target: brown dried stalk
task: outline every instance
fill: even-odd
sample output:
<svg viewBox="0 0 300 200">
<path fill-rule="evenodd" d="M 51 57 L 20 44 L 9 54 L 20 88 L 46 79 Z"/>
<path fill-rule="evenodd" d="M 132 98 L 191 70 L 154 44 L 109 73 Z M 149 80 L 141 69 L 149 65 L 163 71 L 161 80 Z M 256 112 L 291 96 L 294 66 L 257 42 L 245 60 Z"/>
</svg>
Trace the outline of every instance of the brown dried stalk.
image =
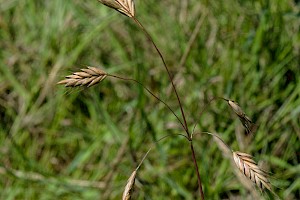
<svg viewBox="0 0 300 200">
<path fill-rule="evenodd" d="M 100 82 L 106 78 L 107 74 L 106 72 L 98 68 L 92 67 L 88 67 L 84 69 L 83 70 L 82 68 L 80 72 L 76 72 L 71 75 L 64 77 L 67 78 L 63 80 L 58 82 L 57 84 L 61 84 L 66 86 L 64 87 L 72 87 L 85 86 L 90 87 Z"/>
<path fill-rule="evenodd" d="M 249 117 L 247 116 L 246 115 L 239 105 L 235 102 L 230 100 L 224 99 L 225 100 L 229 103 L 228 104 L 231 108 L 236 114 L 239 118 L 241 122 L 245 128 L 246 129 L 246 133 L 248 134 L 252 133 L 255 129 L 255 125 Z"/>
<path fill-rule="evenodd" d="M 107 6 L 116 10 L 125 15 L 129 17 L 134 17 L 135 13 L 134 2 L 133 0 L 97 0 L 101 3 Z"/>
<path fill-rule="evenodd" d="M 254 183 L 262 190 L 266 188 L 267 189 L 272 192 L 273 192 L 271 183 L 269 181 L 267 177 L 267 173 L 258 167 L 258 166 L 251 155 L 244 153 L 236 151 L 237 152 L 233 152 L 233 157 L 236 165 L 243 174 Z"/>
</svg>

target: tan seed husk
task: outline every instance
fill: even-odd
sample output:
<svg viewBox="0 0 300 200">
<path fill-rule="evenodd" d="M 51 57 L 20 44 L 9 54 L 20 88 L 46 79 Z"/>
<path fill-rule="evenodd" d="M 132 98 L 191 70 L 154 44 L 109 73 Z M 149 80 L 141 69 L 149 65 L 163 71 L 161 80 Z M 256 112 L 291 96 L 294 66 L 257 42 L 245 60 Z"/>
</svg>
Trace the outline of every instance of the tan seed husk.
<svg viewBox="0 0 300 200">
<path fill-rule="evenodd" d="M 249 134 L 253 132 L 255 128 L 255 125 L 249 117 L 247 116 L 246 115 L 239 105 L 235 102 L 230 100 L 227 100 L 228 104 L 231 108 L 236 114 L 239 118 L 239 119 L 243 125 L 245 129 L 247 134 Z"/>
<path fill-rule="evenodd" d="M 88 67 L 89 68 L 81 69 L 81 71 L 82 71 L 92 75 L 96 76 L 99 74 L 97 73 Z"/>
<path fill-rule="evenodd" d="M 83 86 L 90 87 L 97 84 L 103 80 L 107 77 L 107 73 L 104 71 L 98 68 L 92 67 L 88 67 L 84 69 L 80 69 L 82 70 L 78 72 L 75 72 L 71 75 L 66 76 L 64 80 L 58 82 L 57 84 L 65 85 L 65 87 L 76 87 Z"/>
<path fill-rule="evenodd" d="M 122 200 L 129 200 L 131 199 L 131 195 L 135 181 L 137 170 L 134 170 L 128 180 L 123 193 Z"/>
<path fill-rule="evenodd" d="M 125 15 L 129 17 L 134 17 L 135 13 L 134 2 L 133 0 L 97 0 L 101 3 L 107 6 L 116 10 Z"/>
<path fill-rule="evenodd" d="M 137 167 L 132 173 L 128 180 L 126 185 L 122 196 L 122 200 L 130 200 L 134 185 L 137 172 L 143 162 L 147 156 L 148 154 L 151 150 L 151 147 L 144 156 L 141 161 Z"/>
<path fill-rule="evenodd" d="M 254 160 L 253 160 L 251 155 L 245 153 L 239 152 L 235 151 L 237 152 L 233 152 L 233 158 L 238 169 L 249 179 L 262 190 L 266 188 L 267 189 L 272 192 L 272 187 L 267 177 L 267 173 L 258 167 L 258 166 Z"/>
<path fill-rule="evenodd" d="M 245 114 L 244 113 L 243 111 L 237 103 L 233 101 L 229 100 L 228 99 L 228 103 L 229 105 L 237 115 L 241 116 Z"/>
</svg>

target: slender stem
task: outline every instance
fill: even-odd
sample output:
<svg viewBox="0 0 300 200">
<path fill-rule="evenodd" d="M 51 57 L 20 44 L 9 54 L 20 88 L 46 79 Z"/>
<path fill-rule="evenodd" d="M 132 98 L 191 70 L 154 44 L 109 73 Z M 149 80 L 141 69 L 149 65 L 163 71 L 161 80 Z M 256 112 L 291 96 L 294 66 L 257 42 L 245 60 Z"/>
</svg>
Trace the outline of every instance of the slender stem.
<svg viewBox="0 0 300 200">
<path fill-rule="evenodd" d="M 132 18 L 136 24 L 140 27 L 146 36 L 151 42 L 159 55 L 162 61 L 167 72 L 171 83 L 174 91 L 176 95 L 179 105 L 184 122 L 184 128 L 189 138 L 190 136 L 190 135 L 187 124 L 185 115 L 183 109 L 183 107 L 181 103 L 180 98 L 177 92 L 174 82 L 173 82 L 171 74 L 167 66 L 164 58 L 162 54 L 154 42 L 152 38 L 145 28 L 144 27 L 139 21 L 138 19 L 133 16 Z"/>
<path fill-rule="evenodd" d="M 221 141 L 232 153 L 233 151 L 224 141 L 219 135 L 213 133 L 207 132 L 202 132 L 200 133 L 205 133 L 215 137 L 218 139 L 220 140 L 218 141 Z"/>
<path fill-rule="evenodd" d="M 149 148 L 149 149 L 140 162 L 136 169 L 137 170 L 138 170 L 145 159 L 150 151 L 151 151 L 152 148 Z"/>
<path fill-rule="evenodd" d="M 150 94 L 155 98 L 166 106 L 173 114 L 177 119 L 184 129 L 186 131 L 185 127 L 180 119 L 176 114 L 170 107 L 169 105 L 158 97 L 151 91 L 140 82 L 134 79 L 128 78 L 126 78 L 110 74 L 108 74 L 106 75 L 112 77 L 117 78 L 122 80 L 131 81 L 132 81 L 139 84 L 140 85 Z"/>
<path fill-rule="evenodd" d="M 181 103 L 180 98 L 177 91 L 170 72 L 167 66 L 163 56 L 162 54 L 154 42 L 152 38 L 145 28 L 144 27 L 134 15 L 132 15 L 129 11 L 130 15 L 130 16 L 134 21 L 142 30 L 146 36 L 151 42 L 159 55 L 162 61 L 167 72 L 174 91 L 176 95 L 184 122 L 184 126 L 183 123 L 181 121 L 169 106 L 164 102 L 154 95 L 151 91 L 146 88 L 140 83 L 137 81 L 133 79 L 131 80 L 140 84 L 153 96 L 158 100 L 165 104 L 177 118 L 181 124 L 183 128 L 184 128 L 187 135 L 187 137 L 190 142 L 190 143 L 194 165 L 196 169 L 200 194 L 201 199 L 204 200 L 204 195 L 202 187 L 200 175 L 196 159 L 191 136 L 189 132 L 187 123 L 182 104 Z M 117 1 L 123 8 L 125 7 Z"/>
<path fill-rule="evenodd" d="M 196 171 L 198 182 L 199 190 L 201 199 L 204 200 L 204 198 L 205 200 L 203 191 L 202 186 L 201 179 L 198 167 L 196 158 L 194 148 L 191 140 L 190 145 L 190 147 L 192 152 L 192 156 L 194 164 Z"/>
<path fill-rule="evenodd" d="M 200 112 L 199 114 L 200 118 L 204 112 L 209 106 L 212 102 L 218 99 L 220 97 L 214 97 L 207 102 L 209 103 L 206 103 Z"/>
<path fill-rule="evenodd" d="M 171 136 L 180 136 L 184 137 L 189 141 L 190 141 L 190 137 L 189 139 L 186 135 L 180 134 L 168 134 L 170 135 L 166 135 L 156 141 L 155 143 L 157 143 Z"/>
<path fill-rule="evenodd" d="M 147 37 L 151 42 L 159 55 L 162 61 L 167 72 L 174 91 L 176 95 L 179 106 L 181 111 L 182 117 L 184 121 L 184 125 L 183 127 L 185 130 L 188 138 L 189 138 L 191 150 L 192 152 L 193 162 L 196 170 L 198 182 L 199 190 L 201 199 L 204 200 L 204 195 L 202 187 L 201 179 L 197 163 L 194 148 L 192 142 L 191 134 L 189 132 L 188 126 L 186 120 L 186 118 L 184 112 L 183 107 L 181 103 L 180 98 L 178 94 L 170 72 L 162 55 L 162 54 L 154 42 L 151 36 L 150 35 L 140 22 L 133 16 L 132 18 L 143 31 Z"/>
</svg>

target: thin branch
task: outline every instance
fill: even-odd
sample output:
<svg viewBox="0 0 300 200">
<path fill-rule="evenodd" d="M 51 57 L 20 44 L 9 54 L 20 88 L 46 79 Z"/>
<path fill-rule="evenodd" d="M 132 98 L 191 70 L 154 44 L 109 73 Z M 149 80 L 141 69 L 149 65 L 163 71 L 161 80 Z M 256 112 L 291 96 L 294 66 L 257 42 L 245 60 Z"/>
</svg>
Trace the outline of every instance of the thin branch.
<svg viewBox="0 0 300 200">
<path fill-rule="evenodd" d="M 219 135 L 213 133 L 207 132 L 202 132 L 200 133 L 205 133 L 215 137 L 216 138 L 220 140 L 218 141 L 221 141 L 229 150 L 233 152 L 233 151 L 224 141 Z"/>
<path fill-rule="evenodd" d="M 207 102 L 209 103 L 206 103 L 200 112 L 199 116 L 201 116 L 211 103 L 217 99 L 219 97 L 214 97 Z"/>
<path fill-rule="evenodd" d="M 203 192 L 201 179 L 199 171 L 197 162 L 194 149 L 192 142 L 191 140 L 190 145 L 190 147 L 192 152 L 192 156 L 194 164 L 196 171 L 198 183 L 199 190 L 201 199 L 204 200 L 205 198 L 204 199 L 204 194 Z"/>
<path fill-rule="evenodd" d="M 135 170 L 137 171 L 138 170 L 145 159 L 150 151 L 153 149 L 151 148 L 149 148 L 149 149 L 144 156 Z"/>
<path fill-rule="evenodd" d="M 154 42 L 151 36 L 141 23 L 139 21 L 136 17 L 133 16 L 132 18 L 136 24 L 140 27 L 146 36 L 150 41 L 153 45 L 160 57 L 167 72 L 171 83 L 174 91 L 176 95 L 179 105 L 184 122 L 184 126 L 183 126 L 189 138 L 190 136 L 190 135 L 187 124 L 185 115 L 183 109 L 183 107 L 181 103 L 180 98 L 177 91 L 173 81 L 172 78 L 171 74 L 167 66 L 164 58 L 162 54 L 159 49 Z"/>
<path fill-rule="evenodd" d="M 157 143 L 171 136 L 181 136 L 185 137 L 188 141 L 191 141 L 190 138 L 189 139 L 186 135 L 180 134 L 168 134 L 170 135 L 166 135 L 156 141 L 155 143 Z"/>
<path fill-rule="evenodd" d="M 197 124 L 195 124 L 192 131 L 191 136 L 191 140 L 193 137 L 193 135 L 196 128 Z"/>
<path fill-rule="evenodd" d="M 162 100 L 158 97 L 150 90 L 146 87 L 140 82 L 136 80 L 135 79 L 122 77 L 110 74 L 108 74 L 106 75 L 114 78 L 116 78 L 127 81 L 132 81 L 139 84 L 140 85 L 150 94 L 155 98 L 166 106 L 172 113 L 177 119 L 184 129 L 186 131 L 185 127 L 180 119 L 167 103 Z"/>
</svg>

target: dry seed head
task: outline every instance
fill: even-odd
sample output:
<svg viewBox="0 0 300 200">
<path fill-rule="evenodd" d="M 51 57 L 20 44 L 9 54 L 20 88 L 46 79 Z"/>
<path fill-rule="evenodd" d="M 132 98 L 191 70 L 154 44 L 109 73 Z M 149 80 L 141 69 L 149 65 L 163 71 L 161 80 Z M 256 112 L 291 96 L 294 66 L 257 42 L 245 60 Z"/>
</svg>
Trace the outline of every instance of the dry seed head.
<svg viewBox="0 0 300 200">
<path fill-rule="evenodd" d="M 239 118 L 241 122 L 245 128 L 246 129 L 246 133 L 249 134 L 254 131 L 255 127 L 255 125 L 249 117 L 247 116 L 246 115 L 239 105 L 235 102 L 230 100 L 227 100 L 228 104 L 236 114 Z"/>
<path fill-rule="evenodd" d="M 247 134 L 250 134 L 255 131 L 257 127 L 256 126 L 251 120 L 248 116 L 245 115 L 244 117 L 239 117 L 239 118 L 245 129 Z"/>
<path fill-rule="evenodd" d="M 233 152 L 233 157 L 236 165 L 243 174 L 254 183 L 261 189 L 265 189 L 266 187 L 269 191 L 273 192 L 272 189 L 272 187 L 267 177 L 267 173 L 261 169 L 260 169 L 256 163 L 252 158 L 254 158 L 250 155 L 245 153 L 239 152 Z"/>
<path fill-rule="evenodd" d="M 233 101 L 229 100 L 228 99 L 228 103 L 229 105 L 232 109 L 238 116 L 242 116 L 245 115 L 243 111 L 237 103 Z"/>
<path fill-rule="evenodd" d="M 122 200 L 129 200 L 131 199 L 131 195 L 135 181 L 137 170 L 136 171 L 135 169 L 128 180 L 123 193 Z"/>
<path fill-rule="evenodd" d="M 106 78 L 107 74 L 106 72 L 98 68 L 92 67 L 88 67 L 84 69 L 83 70 L 82 68 L 80 72 L 75 72 L 71 75 L 64 77 L 67 78 L 63 80 L 58 82 L 57 84 L 61 84 L 66 86 L 67 87 L 72 87 L 85 86 L 90 87 L 100 82 Z"/>
<path fill-rule="evenodd" d="M 103 4 L 120 12 L 120 13 L 124 14 L 129 17 L 134 17 L 135 13 L 134 1 L 132 0 L 98 0 L 99 2 Z"/>
<path fill-rule="evenodd" d="M 141 161 L 137 167 L 132 173 L 128 180 L 123 193 L 122 200 L 130 200 L 131 198 L 131 194 L 133 190 L 134 185 L 137 172 L 143 162 L 151 150 L 151 147 L 144 156 Z"/>
</svg>

